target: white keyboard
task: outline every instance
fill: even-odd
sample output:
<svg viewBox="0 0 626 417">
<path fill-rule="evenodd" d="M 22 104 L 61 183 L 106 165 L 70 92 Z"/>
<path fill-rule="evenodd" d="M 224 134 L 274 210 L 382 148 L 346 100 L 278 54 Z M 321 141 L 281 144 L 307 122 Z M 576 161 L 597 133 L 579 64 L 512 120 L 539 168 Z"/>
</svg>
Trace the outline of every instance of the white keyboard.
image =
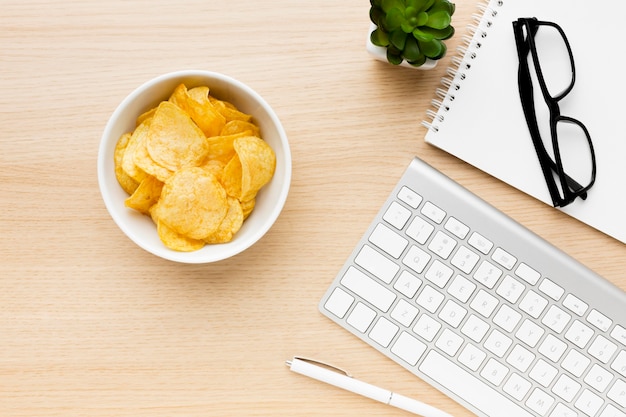
<svg viewBox="0 0 626 417">
<path fill-rule="evenodd" d="M 415 158 L 318 305 L 322 313 L 367 343 L 480 416 L 535 417 L 626 417 L 626 293 L 608 282 L 442 174 Z"/>
</svg>

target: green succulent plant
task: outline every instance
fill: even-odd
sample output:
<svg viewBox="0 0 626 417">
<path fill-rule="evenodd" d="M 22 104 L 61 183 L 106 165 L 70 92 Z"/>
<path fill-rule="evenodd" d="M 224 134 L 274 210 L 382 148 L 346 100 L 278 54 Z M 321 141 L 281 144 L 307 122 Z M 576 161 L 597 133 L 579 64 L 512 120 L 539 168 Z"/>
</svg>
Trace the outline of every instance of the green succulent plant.
<svg viewBox="0 0 626 417">
<path fill-rule="evenodd" d="M 451 19 L 456 6 L 448 0 L 370 0 L 370 19 L 377 27 L 370 35 L 371 42 L 375 45 L 386 48 L 388 62 L 399 66 L 405 59 L 411 65 L 418 67 L 424 64 L 427 59 L 436 60 L 440 59 L 446 54 L 447 48 L 443 41 L 453 36 L 454 28 L 451 24 Z"/>
</svg>

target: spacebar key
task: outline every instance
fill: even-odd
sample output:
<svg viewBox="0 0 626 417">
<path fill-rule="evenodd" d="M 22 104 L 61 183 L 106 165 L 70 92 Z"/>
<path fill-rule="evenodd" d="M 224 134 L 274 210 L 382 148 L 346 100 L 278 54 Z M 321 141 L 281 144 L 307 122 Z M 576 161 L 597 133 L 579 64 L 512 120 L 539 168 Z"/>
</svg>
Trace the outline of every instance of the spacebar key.
<svg viewBox="0 0 626 417">
<path fill-rule="evenodd" d="M 486 415 L 492 417 L 507 415 L 507 417 L 534 417 L 533 415 L 516 404 L 457 365 L 435 351 L 430 351 L 418 369 L 448 390 Z"/>
</svg>

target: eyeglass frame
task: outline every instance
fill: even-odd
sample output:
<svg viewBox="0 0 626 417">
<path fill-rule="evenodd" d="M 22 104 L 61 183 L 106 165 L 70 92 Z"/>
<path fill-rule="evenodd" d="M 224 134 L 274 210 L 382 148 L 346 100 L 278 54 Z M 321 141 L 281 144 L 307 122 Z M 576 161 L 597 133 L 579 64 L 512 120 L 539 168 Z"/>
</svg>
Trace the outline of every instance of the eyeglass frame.
<svg viewBox="0 0 626 417">
<path fill-rule="evenodd" d="M 589 131 L 583 123 L 571 117 L 561 115 L 559 103 L 573 88 L 576 77 L 574 59 L 570 44 L 562 28 L 557 23 L 546 21 L 541 21 L 534 18 L 520 18 L 513 22 L 513 27 L 519 60 L 518 77 L 518 85 L 521 102 L 527 124 L 554 207 L 563 207 L 570 204 L 579 197 L 584 201 L 587 197 L 587 192 L 595 182 L 597 168 L 594 148 Z M 553 96 L 549 91 L 540 64 L 534 38 L 540 26 L 549 26 L 555 28 L 561 36 L 568 51 L 572 75 L 570 84 L 561 92 Z M 557 126 L 558 122 L 572 123 L 581 128 L 585 135 L 590 149 L 592 169 L 590 182 L 586 186 L 582 186 L 564 172 L 557 132 Z M 555 160 L 548 154 L 539 130 L 534 103 L 533 84 L 527 57 L 531 54 L 535 71 L 544 100 L 549 110 L 549 119 L 550 131 Z M 559 177 L 563 198 L 559 192 L 553 173 Z M 526 39 L 523 31 L 526 27 Z"/>
</svg>

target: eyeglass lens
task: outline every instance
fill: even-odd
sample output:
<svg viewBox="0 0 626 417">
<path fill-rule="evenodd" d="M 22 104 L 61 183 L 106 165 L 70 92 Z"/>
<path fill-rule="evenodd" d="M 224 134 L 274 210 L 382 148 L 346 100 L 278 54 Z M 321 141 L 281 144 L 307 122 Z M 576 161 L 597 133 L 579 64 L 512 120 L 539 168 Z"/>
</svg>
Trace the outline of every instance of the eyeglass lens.
<svg viewBox="0 0 626 417">
<path fill-rule="evenodd" d="M 564 37 L 556 27 L 545 25 L 537 26 L 537 31 L 534 37 L 534 42 L 538 60 L 539 68 L 545 82 L 545 86 L 552 98 L 558 98 L 572 84 L 574 75 L 574 69 L 571 64 L 569 50 Z M 529 64 L 531 67 L 535 63 L 529 55 Z"/>
</svg>

